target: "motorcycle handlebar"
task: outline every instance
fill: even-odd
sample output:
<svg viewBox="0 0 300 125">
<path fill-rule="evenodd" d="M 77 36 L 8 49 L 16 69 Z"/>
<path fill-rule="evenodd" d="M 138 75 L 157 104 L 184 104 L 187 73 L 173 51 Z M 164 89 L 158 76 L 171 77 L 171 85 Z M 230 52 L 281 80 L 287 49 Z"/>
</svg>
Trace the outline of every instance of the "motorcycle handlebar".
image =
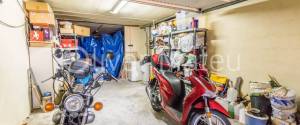
<svg viewBox="0 0 300 125">
<path fill-rule="evenodd" d="M 57 73 L 54 74 L 56 75 L 49 77 L 51 78 L 44 79 L 46 80 L 41 81 L 41 83 L 44 83 L 50 80 L 50 79 L 54 79 L 59 78 L 63 76 L 61 72 L 63 71 L 59 70 L 58 69 Z"/>
</svg>

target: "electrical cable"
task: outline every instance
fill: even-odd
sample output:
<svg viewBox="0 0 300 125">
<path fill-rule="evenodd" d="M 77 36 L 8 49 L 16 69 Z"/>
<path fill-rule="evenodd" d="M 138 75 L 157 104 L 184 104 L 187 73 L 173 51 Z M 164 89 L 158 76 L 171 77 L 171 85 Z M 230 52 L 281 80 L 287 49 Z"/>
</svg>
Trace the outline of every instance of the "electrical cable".
<svg viewBox="0 0 300 125">
<path fill-rule="evenodd" d="M 19 28 L 24 26 L 26 24 L 24 23 L 20 25 L 11 25 L 2 21 L 3 20 L 0 20 L 0 24 L 11 28 Z"/>
<path fill-rule="evenodd" d="M 5 22 L 1 20 L 0 19 L 0 24 L 6 26 L 6 27 L 15 28 L 19 28 L 25 26 L 25 23 L 24 23 L 20 25 L 12 25 Z M 19 1 L 17 0 L 16 0 L 18 4 L 22 10 L 22 11 L 24 14 L 26 16 L 26 13 L 23 7 Z M 25 16 L 25 20 L 27 20 L 27 16 L 26 18 Z"/>
<path fill-rule="evenodd" d="M 24 7 L 23 7 L 19 1 L 20 0 L 16 0 L 18 4 L 22 10 L 25 15 L 26 13 Z"/>
<path fill-rule="evenodd" d="M 52 85 L 54 93 L 55 93 L 55 96 L 58 96 L 58 94 L 56 90 L 55 89 L 55 83 L 56 79 L 53 79 L 53 85 Z"/>
</svg>

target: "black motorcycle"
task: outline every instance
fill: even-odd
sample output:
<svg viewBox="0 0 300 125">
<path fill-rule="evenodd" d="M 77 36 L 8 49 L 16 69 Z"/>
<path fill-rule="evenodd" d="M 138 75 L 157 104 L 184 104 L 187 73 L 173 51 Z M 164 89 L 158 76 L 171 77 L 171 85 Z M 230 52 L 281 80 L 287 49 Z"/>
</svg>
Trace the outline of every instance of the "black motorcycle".
<svg viewBox="0 0 300 125">
<path fill-rule="evenodd" d="M 95 111 L 99 111 L 103 108 L 103 104 L 100 102 L 96 102 L 93 104 L 94 100 L 93 97 L 99 90 L 103 84 L 104 81 L 99 79 L 109 76 L 108 75 L 112 78 L 116 80 L 116 79 L 107 73 L 100 73 L 94 78 L 91 66 L 86 61 L 82 60 L 77 60 L 66 66 L 62 66 L 58 63 L 59 68 L 54 76 L 48 79 L 53 79 L 53 87 L 54 87 L 55 81 L 61 81 L 63 84 L 63 88 L 66 88 L 67 91 L 62 95 L 60 103 L 56 105 L 53 103 L 49 103 L 44 106 L 46 111 L 51 111 L 56 108 L 60 109 L 53 115 L 52 121 L 56 124 L 63 125 L 83 125 L 88 124 L 93 122 L 95 118 L 95 113 L 89 110 L 93 108 Z M 61 50 L 55 50 L 55 57 L 60 59 L 61 54 Z M 55 90 L 55 88 L 53 88 L 55 93 L 59 95 Z"/>
</svg>

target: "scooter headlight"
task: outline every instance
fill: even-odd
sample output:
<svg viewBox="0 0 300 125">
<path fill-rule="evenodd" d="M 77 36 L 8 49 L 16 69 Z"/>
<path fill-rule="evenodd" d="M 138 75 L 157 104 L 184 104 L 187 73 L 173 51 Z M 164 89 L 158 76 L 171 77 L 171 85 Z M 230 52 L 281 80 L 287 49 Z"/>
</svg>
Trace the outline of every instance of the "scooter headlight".
<svg viewBox="0 0 300 125">
<path fill-rule="evenodd" d="M 64 104 L 65 109 L 70 112 L 77 112 L 81 110 L 82 110 L 82 109 L 84 106 L 84 100 L 82 96 L 77 94 L 72 94 L 74 95 L 71 95 L 67 97 L 66 98 Z"/>
</svg>

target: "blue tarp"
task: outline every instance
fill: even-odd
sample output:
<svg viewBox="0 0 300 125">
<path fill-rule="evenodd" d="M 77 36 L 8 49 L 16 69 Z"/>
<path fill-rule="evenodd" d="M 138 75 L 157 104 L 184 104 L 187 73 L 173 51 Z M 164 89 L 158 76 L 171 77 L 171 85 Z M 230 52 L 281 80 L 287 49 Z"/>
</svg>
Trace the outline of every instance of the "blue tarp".
<svg viewBox="0 0 300 125">
<path fill-rule="evenodd" d="M 93 36 L 89 37 L 80 38 L 78 46 L 84 50 L 79 49 L 78 54 L 79 52 L 81 58 L 85 58 L 88 54 L 89 55 L 96 61 L 98 67 L 99 66 L 104 66 L 107 71 L 112 75 L 115 77 L 118 77 L 120 72 L 123 61 L 124 55 L 124 40 L 123 35 L 121 31 L 119 31 L 112 35 L 106 34 L 102 34 L 100 38 L 97 38 Z M 106 54 L 109 52 L 113 53 L 114 58 L 111 60 L 106 58 Z"/>
</svg>

